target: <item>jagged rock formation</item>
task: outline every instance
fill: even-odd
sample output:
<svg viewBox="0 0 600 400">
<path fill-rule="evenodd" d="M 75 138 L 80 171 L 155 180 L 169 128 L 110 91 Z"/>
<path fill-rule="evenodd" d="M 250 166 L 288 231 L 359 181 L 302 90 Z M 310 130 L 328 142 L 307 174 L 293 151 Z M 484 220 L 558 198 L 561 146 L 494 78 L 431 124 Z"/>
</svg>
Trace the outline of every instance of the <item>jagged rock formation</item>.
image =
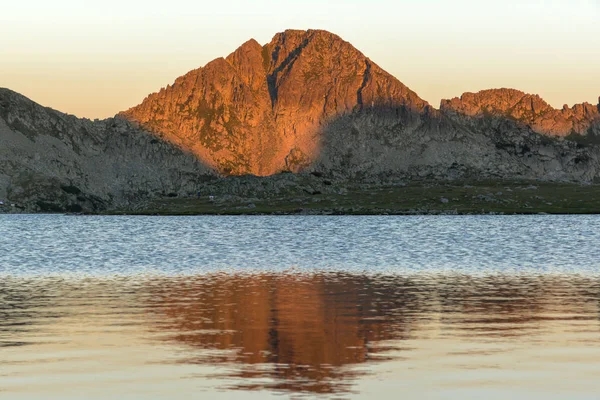
<svg viewBox="0 0 600 400">
<path fill-rule="evenodd" d="M 186 195 L 199 191 L 210 176 L 251 174 L 265 176 L 284 171 L 320 172 L 336 179 L 361 179 L 372 183 L 419 179 L 533 179 L 590 182 L 600 179 L 600 108 L 587 103 L 555 110 L 539 97 L 508 89 L 490 90 L 443 101 L 438 111 L 340 37 L 325 31 L 287 31 L 278 34 L 264 47 L 251 39 L 226 58 L 218 59 L 177 79 L 174 84 L 147 97 L 141 104 L 106 121 L 83 120 L 42 107 L 9 90 L 0 90 L 0 198 L 20 203 L 29 210 L 95 210 L 127 204 L 156 195 Z M 289 179 L 273 179 L 267 187 L 291 184 Z M 234 181 L 230 192 L 236 195 L 239 182 Z M 228 185 L 219 185 L 228 194 Z"/>
<path fill-rule="evenodd" d="M 403 113 L 423 113 L 429 105 L 395 78 L 387 73 L 348 43 L 335 35 L 324 31 L 296 31 L 290 30 L 276 35 L 271 42 L 263 47 L 253 40 L 248 41 L 225 59 L 218 59 L 177 79 L 174 84 L 146 98 L 141 105 L 126 111 L 122 115 L 197 155 L 207 164 L 226 174 L 242 174 L 269 175 L 284 170 L 297 171 L 310 165 L 319 153 L 323 126 L 340 117 L 370 107 L 387 107 L 401 109 Z"/>
<path fill-rule="evenodd" d="M 462 115 L 470 117 L 494 116 L 509 118 L 527 125 L 535 132 L 552 136 L 566 136 L 572 134 L 585 135 L 589 133 L 600 133 L 600 106 L 588 103 L 578 104 L 570 108 L 566 105 L 560 110 L 554 109 L 537 95 L 527 94 L 517 90 L 509 89 L 493 89 L 474 93 L 465 93 L 461 97 L 441 101 L 441 110 L 447 114 Z"/>
<path fill-rule="evenodd" d="M 206 164 L 227 175 L 247 174 L 270 175 L 284 170 L 299 171 L 318 170 L 346 177 L 386 176 L 446 178 L 457 177 L 479 177 L 592 180 L 598 175 L 596 150 L 578 148 L 575 143 L 551 141 L 544 136 L 565 136 L 569 134 L 596 134 L 599 126 L 598 107 L 587 104 L 556 111 L 538 97 L 511 90 L 493 90 L 442 102 L 441 111 L 435 110 L 404 85 L 336 35 L 323 31 L 291 31 L 277 34 L 265 47 L 251 39 L 225 59 L 218 59 L 177 79 L 173 85 L 147 97 L 140 105 L 122 113 L 124 117 L 198 156 Z"/>
<path fill-rule="evenodd" d="M 134 203 L 140 199 L 163 194 L 193 192 L 209 171 L 192 156 L 146 132 L 134 128 L 127 121 L 117 118 L 94 122 L 86 119 L 80 119 L 43 107 L 16 93 L 6 89 L 0 89 L 0 200 L 7 200 L 28 211 L 98 211 L 106 208 Z"/>
</svg>

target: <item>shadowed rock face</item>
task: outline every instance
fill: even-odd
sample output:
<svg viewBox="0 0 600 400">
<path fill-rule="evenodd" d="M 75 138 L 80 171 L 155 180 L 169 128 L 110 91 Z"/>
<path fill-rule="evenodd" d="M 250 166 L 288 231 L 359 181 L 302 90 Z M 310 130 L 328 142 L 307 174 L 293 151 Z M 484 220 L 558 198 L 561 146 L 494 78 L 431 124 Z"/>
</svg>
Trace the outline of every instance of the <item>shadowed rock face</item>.
<svg viewBox="0 0 600 400">
<path fill-rule="evenodd" d="M 97 121 L 76 118 L 39 105 L 21 95 L 6 89 L 0 89 L 0 200 L 10 200 L 27 211 L 63 212 L 98 211 L 111 207 L 134 204 L 141 199 L 174 192 L 178 193 L 193 192 L 210 171 L 194 157 L 146 132 L 133 127 L 130 123 L 120 118 Z"/>
<path fill-rule="evenodd" d="M 310 165 L 319 155 L 323 126 L 337 118 L 366 108 L 381 107 L 401 108 L 420 115 L 429 105 L 404 85 L 336 35 L 323 31 L 296 31 L 290 30 L 276 35 L 268 45 L 260 46 L 255 40 L 250 40 L 225 59 L 218 59 L 177 79 L 174 84 L 146 98 L 140 105 L 121 114 L 199 156 L 207 164 L 226 174 L 243 174 L 268 175 L 284 170 L 298 171 Z"/>
</svg>

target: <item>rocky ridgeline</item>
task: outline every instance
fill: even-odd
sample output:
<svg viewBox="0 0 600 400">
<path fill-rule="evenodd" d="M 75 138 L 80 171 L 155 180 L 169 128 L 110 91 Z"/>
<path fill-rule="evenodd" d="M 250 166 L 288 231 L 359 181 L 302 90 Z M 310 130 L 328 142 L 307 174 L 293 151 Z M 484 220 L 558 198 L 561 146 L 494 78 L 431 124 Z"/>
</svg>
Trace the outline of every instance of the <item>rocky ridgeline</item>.
<svg viewBox="0 0 600 400">
<path fill-rule="evenodd" d="M 111 207 L 132 205 L 141 199 L 176 192 L 193 192 L 210 171 L 192 156 L 144 131 L 132 127 L 130 123 L 120 118 L 113 118 L 101 121 L 81 119 L 43 107 L 18 94 L 5 89 L 0 89 L 0 201 L 15 204 L 15 207 L 4 207 L 5 211 L 48 211 L 95 212 Z"/>
<path fill-rule="evenodd" d="M 9 90 L 0 90 L 0 200 L 6 199 L 29 211 L 92 211 L 127 206 L 157 196 L 190 196 L 215 189 L 215 176 L 246 175 L 268 176 L 282 172 L 317 172 L 337 181 L 358 180 L 375 184 L 415 179 L 440 180 L 465 179 L 537 179 L 551 181 L 593 182 L 600 177 L 600 107 L 585 103 L 556 111 L 539 97 L 508 89 L 490 90 L 443 101 L 438 111 L 340 37 L 328 32 L 311 30 L 279 32 L 265 47 L 251 39 L 227 57 L 218 59 L 175 80 L 174 84 L 147 97 L 141 104 L 110 119 L 92 122 L 42 107 Z M 241 189 L 252 194 L 251 185 L 277 193 L 299 183 L 281 174 L 268 180 L 246 177 L 218 181 L 218 192 L 237 196 Z"/>
<path fill-rule="evenodd" d="M 577 104 L 571 108 L 566 105 L 560 110 L 554 109 L 537 95 L 527 94 L 517 90 L 509 89 L 495 89 L 472 93 L 465 93 L 461 97 L 441 101 L 441 111 L 451 116 L 462 115 L 469 117 L 477 117 L 492 116 L 511 119 L 520 122 L 529 127 L 535 132 L 551 136 L 567 136 L 573 134 L 586 135 L 591 134 L 600 135 L 600 105 L 593 105 L 589 103 Z"/>
<path fill-rule="evenodd" d="M 585 104 L 555 111 L 539 97 L 512 90 L 494 90 L 464 95 L 459 99 L 443 101 L 440 111 L 434 109 L 412 91 L 338 36 L 324 31 L 286 31 L 275 36 L 271 42 L 262 47 L 252 39 L 224 59 L 218 59 L 177 79 L 173 85 L 147 97 L 140 105 L 122 113 L 124 117 L 198 156 L 204 163 L 226 175 L 269 175 L 283 171 L 319 171 L 352 177 L 399 175 L 409 177 L 451 178 L 456 176 L 591 180 L 596 177 L 598 157 L 594 151 L 566 142 L 556 143 L 548 138 L 575 134 L 593 137 L 599 130 L 598 107 Z"/>
</svg>

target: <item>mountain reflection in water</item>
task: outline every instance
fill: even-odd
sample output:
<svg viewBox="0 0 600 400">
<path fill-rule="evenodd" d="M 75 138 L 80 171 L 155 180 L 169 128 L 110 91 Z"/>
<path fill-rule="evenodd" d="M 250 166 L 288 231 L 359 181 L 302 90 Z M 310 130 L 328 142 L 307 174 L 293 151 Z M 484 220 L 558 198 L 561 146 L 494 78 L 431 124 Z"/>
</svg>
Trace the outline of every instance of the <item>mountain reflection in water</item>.
<svg viewBox="0 0 600 400">
<path fill-rule="evenodd" d="M 327 276 L 319 275 L 307 276 L 277 275 L 235 276 L 220 275 L 209 278 L 200 278 L 163 289 L 155 293 L 161 300 L 157 303 L 152 302 L 149 309 L 162 314 L 167 318 L 160 328 L 176 333 L 167 339 L 198 348 L 233 351 L 206 355 L 201 353 L 184 360 L 191 363 L 220 362 L 235 362 L 259 367 L 241 369 L 235 373 L 239 378 L 268 377 L 274 380 L 273 388 L 327 393 L 337 391 L 351 373 L 341 367 L 377 359 L 384 348 L 375 346 L 382 341 L 406 338 L 412 326 L 427 315 L 418 316 L 426 305 L 422 289 L 403 279 L 387 282 L 365 277 L 339 275 Z M 239 384 L 243 389 L 253 384 L 242 380 Z M 269 364 L 273 367 L 264 369 L 264 364 Z"/>
<path fill-rule="evenodd" d="M 263 388 L 324 393 L 342 392 L 351 388 L 351 382 L 362 372 L 344 367 L 364 363 L 400 359 L 412 350 L 405 342 L 410 339 L 423 339 L 434 333 L 452 337 L 508 341 L 535 334 L 551 327 L 551 322 L 587 321 L 597 327 L 599 285 L 596 280 L 572 277 L 534 277 L 494 276 L 477 278 L 469 276 L 363 276 L 337 273 L 328 275 L 219 275 L 182 280 L 157 287 L 147 309 L 165 318 L 157 329 L 172 333 L 165 340 L 190 346 L 191 354 L 180 362 L 197 364 L 214 363 L 236 364 L 229 371 L 235 382 L 231 387 L 242 389 Z M 219 350 L 213 353 L 192 350 Z"/>
<path fill-rule="evenodd" d="M 409 391 L 410 385 L 425 382 L 440 393 L 449 388 L 443 377 L 458 373 L 466 380 L 463 387 L 484 389 L 495 382 L 487 376 L 471 375 L 467 371 L 513 371 L 520 359 L 527 367 L 520 376 L 532 371 L 550 383 L 543 387 L 532 377 L 529 389 L 574 392 L 554 374 L 578 364 L 578 369 L 568 382 L 585 392 L 595 380 L 600 353 L 600 282 L 596 277 L 572 275 L 495 275 L 487 276 L 418 274 L 410 276 L 333 273 L 296 274 L 292 273 L 222 274 L 183 277 L 98 279 L 89 277 L 84 280 L 6 278 L 0 284 L 0 387 L 12 394 L 42 389 L 48 399 L 60 389 L 51 382 L 86 382 L 86 371 L 93 375 L 86 389 L 138 383 L 123 390 L 140 390 L 140 378 L 121 380 L 130 373 L 161 376 L 152 382 L 154 396 L 177 397 L 171 390 L 184 382 L 203 382 L 203 390 L 218 393 L 229 390 L 319 394 L 381 396 L 373 382 L 384 367 L 387 379 Z M 87 371 L 85 361 L 99 361 Z M 508 385 L 509 377 L 504 376 L 498 385 Z M 43 379 L 51 370 L 54 376 Z"/>
</svg>

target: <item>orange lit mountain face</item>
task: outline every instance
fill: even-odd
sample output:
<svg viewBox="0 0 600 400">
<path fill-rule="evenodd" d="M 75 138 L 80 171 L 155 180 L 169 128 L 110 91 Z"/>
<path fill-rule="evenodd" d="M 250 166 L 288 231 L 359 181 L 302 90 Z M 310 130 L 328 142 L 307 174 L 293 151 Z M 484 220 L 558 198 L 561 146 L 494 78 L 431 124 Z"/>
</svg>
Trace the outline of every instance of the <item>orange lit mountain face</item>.
<svg viewBox="0 0 600 400">
<path fill-rule="evenodd" d="M 557 111 L 539 97 L 508 89 L 490 90 L 442 101 L 440 114 L 394 77 L 383 70 L 351 45 L 332 33 L 316 30 L 303 31 L 289 30 L 275 35 L 271 42 L 262 47 L 254 40 L 248 41 L 225 59 L 220 58 L 177 79 L 173 85 L 149 96 L 139 105 L 121 114 L 125 117 L 199 157 L 205 164 L 227 175 L 251 174 L 264 176 L 287 170 L 297 172 L 312 167 L 326 168 L 345 158 L 373 162 L 372 154 L 351 155 L 332 148 L 349 139 L 354 144 L 348 151 L 355 152 L 367 135 L 386 136 L 383 144 L 395 141 L 399 135 L 408 137 L 420 131 L 456 131 L 456 121 L 469 129 L 481 116 L 506 118 L 537 133 L 554 136 L 565 136 L 572 133 L 586 134 L 600 117 L 598 106 L 583 104 Z M 365 127 L 365 114 L 370 114 L 371 123 Z M 359 133 L 359 138 L 346 132 Z"/>
<path fill-rule="evenodd" d="M 527 94 L 517 90 L 509 89 L 493 89 L 482 91 L 478 93 L 465 93 L 461 97 L 442 101 L 440 109 L 448 114 L 456 113 L 471 117 L 479 117 L 487 115 L 506 117 L 522 122 L 538 133 L 553 136 L 566 136 L 573 133 L 583 135 L 587 134 L 593 124 L 597 123 L 600 119 L 600 107 L 589 103 L 577 104 L 571 108 L 566 105 L 560 110 L 554 109 L 537 95 Z"/>
<path fill-rule="evenodd" d="M 366 107 L 390 107 L 421 114 L 429 105 L 399 81 L 379 67 L 351 45 L 335 35 L 324 31 L 289 31 L 276 35 L 269 44 L 262 46 L 253 40 L 248 41 L 225 59 L 220 58 L 177 79 L 173 85 L 147 97 L 142 104 L 121 114 L 199 156 L 204 162 L 226 174 L 243 174 L 268 175 L 285 170 L 297 171 L 307 166 L 317 158 L 324 125 L 341 115 L 357 112 Z"/>
</svg>

